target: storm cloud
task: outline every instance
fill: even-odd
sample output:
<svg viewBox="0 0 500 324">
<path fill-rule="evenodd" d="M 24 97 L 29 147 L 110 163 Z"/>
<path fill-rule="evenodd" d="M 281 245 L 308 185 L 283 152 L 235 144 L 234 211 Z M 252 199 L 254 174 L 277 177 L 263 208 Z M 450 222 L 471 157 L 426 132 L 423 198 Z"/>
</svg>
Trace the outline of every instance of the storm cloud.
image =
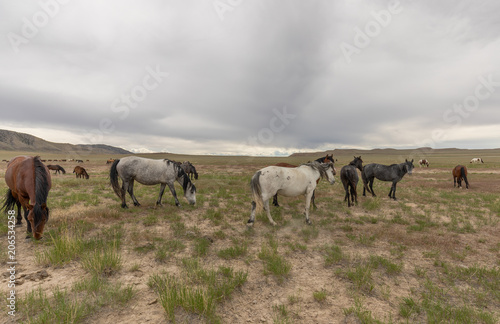
<svg viewBox="0 0 500 324">
<path fill-rule="evenodd" d="M 28 3 L 0 0 L 0 104 L 2 109 L 1 128 L 25 132 L 53 141 L 89 144 L 104 143 L 139 152 L 158 151 L 193 154 L 233 154 L 268 155 L 339 148 L 411 148 L 422 147 L 497 148 L 500 127 L 500 72 L 498 56 L 500 52 L 500 22 L 497 18 L 500 6 L 497 1 L 306 1 L 218 1 L 94 1 L 42 0 Z"/>
</svg>

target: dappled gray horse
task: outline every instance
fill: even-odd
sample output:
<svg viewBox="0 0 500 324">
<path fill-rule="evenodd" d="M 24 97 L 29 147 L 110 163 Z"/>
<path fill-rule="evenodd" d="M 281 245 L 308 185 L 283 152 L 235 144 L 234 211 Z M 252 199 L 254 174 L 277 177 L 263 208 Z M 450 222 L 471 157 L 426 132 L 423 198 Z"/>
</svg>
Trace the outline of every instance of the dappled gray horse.
<svg viewBox="0 0 500 324">
<path fill-rule="evenodd" d="M 194 179 L 198 179 L 198 174 L 195 167 L 194 166 L 191 162 L 187 161 L 184 162 L 180 164 L 180 166 L 191 179 L 192 180 L 194 176 Z"/>
<path fill-rule="evenodd" d="M 382 181 L 391 181 L 392 183 L 391 189 L 388 196 L 396 201 L 395 191 L 396 193 L 396 184 L 403 178 L 406 173 L 411 174 L 414 167 L 413 162 L 406 159 L 404 163 L 397 164 L 393 164 L 389 166 L 374 163 L 363 166 L 362 177 L 364 186 L 363 191 L 363 196 L 366 196 L 365 191 L 367 190 L 372 193 L 372 196 L 376 196 L 373 190 L 374 177 Z"/>
<path fill-rule="evenodd" d="M 136 207 L 140 205 L 133 192 L 134 180 L 145 185 L 152 185 L 161 184 L 159 196 L 156 204 L 161 205 L 162 196 L 167 184 L 175 200 L 175 205 L 180 206 L 176 193 L 174 185 L 176 180 L 183 188 L 185 197 L 192 206 L 196 203 L 196 188 L 182 168 L 172 161 L 165 159 L 156 160 L 133 156 L 129 156 L 114 161 L 110 171 L 110 181 L 114 191 L 122 201 L 122 207 L 127 208 L 125 197 L 125 192 L 128 191 Z M 120 188 L 118 182 L 118 175 L 122 180 L 122 187 Z"/>
<path fill-rule="evenodd" d="M 309 217 L 309 210 L 312 196 L 317 184 L 317 180 L 321 178 L 326 178 L 333 185 L 335 181 L 335 169 L 332 163 L 325 163 L 311 162 L 299 166 L 295 168 L 287 168 L 276 166 L 270 166 L 257 171 L 251 179 L 251 187 L 253 198 L 250 218 L 247 223 L 248 226 L 252 226 L 254 222 L 256 213 L 257 206 L 263 207 L 271 224 L 276 225 L 270 214 L 269 203 L 269 199 L 277 193 L 284 196 L 293 197 L 301 195 L 305 195 L 306 200 L 305 205 L 305 215 L 307 224 L 311 224 Z"/>
<path fill-rule="evenodd" d="M 354 156 L 354 160 L 350 162 L 350 164 L 342 167 L 340 174 L 341 180 L 344 187 L 345 193 L 345 197 L 344 201 L 348 201 L 348 207 L 350 207 L 356 203 L 357 205 L 357 184 L 359 180 L 359 177 L 357 173 L 356 168 L 362 172 L 363 170 L 362 162 L 361 156 L 357 157 Z"/>
</svg>

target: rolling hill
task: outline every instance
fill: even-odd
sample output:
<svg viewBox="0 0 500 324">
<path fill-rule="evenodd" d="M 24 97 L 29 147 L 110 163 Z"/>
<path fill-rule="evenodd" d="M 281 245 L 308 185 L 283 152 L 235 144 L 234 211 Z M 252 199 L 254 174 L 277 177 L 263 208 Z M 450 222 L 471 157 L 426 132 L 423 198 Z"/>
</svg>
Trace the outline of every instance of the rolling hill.
<svg viewBox="0 0 500 324">
<path fill-rule="evenodd" d="M 0 130 L 0 150 L 7 151 L 17 151 L 43 153 L 94 154 L 133 154 L 125 149 L 102 144 L 91 144 L 93 145 L 82 144 L 56 143 L 47 141 L 29 134 L 6 130 Z"/>
</svg>

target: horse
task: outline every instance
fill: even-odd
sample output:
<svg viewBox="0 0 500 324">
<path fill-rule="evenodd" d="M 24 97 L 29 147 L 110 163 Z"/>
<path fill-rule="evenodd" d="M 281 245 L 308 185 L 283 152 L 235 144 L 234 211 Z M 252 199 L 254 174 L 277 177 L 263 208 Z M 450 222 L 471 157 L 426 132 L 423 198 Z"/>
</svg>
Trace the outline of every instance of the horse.
<svg viewBox="0 0 500 324">
<path fill-rule="evenodd" d="M 413 162 L 406 159 L 404 163 L 397 164 L 393 164 L 389 166 L 374 163 L 363 166 L 362 177 L 364 186 L 363 191 L 363 196 L 366 196 L 365 191 L 368 190 L 368 192 L 372 193 L 372 196 L 376 196 L 373 190 L 374 177 L 382 181 L 392 181 L 391 189 L 388 196 L 393 199 L 397 200 L 395 195 L 397 182 L 399 182 L 404 176 L 407 173 L 411 175 L 414 167 Z"/>
<path fill-rule="evenodd" d="M 42 239 L 44 227 L 49 218 L 49 209 L 47 206 L 47 199 L 49 191 L 51 188 L 51 177 L 48 168 L 43 164 L 38 156 L 34 157 L 26 156 L 17 156 L 8 163 L 5 175 L 5 181 L 8 187 L 4 203 L 2 209 L 6 211 L 13 209 L 14 205 L 17 206 L 18 212 L 16 226 L 21 226 L 22 222 L 21 211 L 21 206 L 23 207 L 24 215 L 27 225 L 28 239 L 31 232 L 36 240 Z"/>
<path fill-rule="evenodd" d="M 190 161 L 186 161 L 182 163 L 181 162 L 180 166 L 190 178 L 192 180 L 193 180 L 193 176 L 196 181 L 198 178 L 198 174 L 194 165 L 189 162 Z"/>
<path fill-rule="evenodd" d="M 47 165 L 47 168 L 50 170 L 55 170 L 55 173 L 53 174 L 57 174 L 61 172 L 64 174 L 66 173 L 65 169 L 59 165 Z"/>
<path fill-rule="evenodd" d="M 315 162 L 322 163 L 334 163 L 333 154 L 329 155 L 327 154 L 325 157 L 321 157 L 315 160 Z M 285 162 L 281 162 L 274 165 L 275 166 L 291 168 L 296 168 L 297 166 L 298 165 L 293 165 Z M 278 194 L 273 195 L 273 206 L 279 207 L 278 198 Z M 313 192 L 313 197 L 312 195 L 311 202 L 312 204 L 314 209 L 318 209 L 315 203 L 315 192 Z M 318 181 L 319 183 L 319 178 Z"/>
<path fill-rule="evenodd" d="M 294 168 L 287 168 L 275 166 L 269 166 L 258 171 L 254 174 L 251 180 L 251 187 L 253 199 L 250 218 L 246 224 L 251 227 L 254 223 L 257 207 L 263 207 L 266 212 L 270 223 L 274 226 L 276 225 L 270 214 L 269 203 L 269 199 L 277 193 L 284 196 L 293 197 L 300 195 L 305 195 L 305 216 L 307 224 L 312 224 L 309 218 L 309 209 L 312 196 L 317 184 L 317 180 L 321 178 L 326 178 L 333 185 L 335 181 L 335 169 L 332 163 L 326 163 L 310 162 Z"/>
<path fill-rule="evenodd" d="M 420 167 L 425 166 L 429 167 L 429 161 L 425 159 L 421 159 L 420 161 L 419 159 L 419 163 Z"/>
<path fill-rule="evenodd" d="M 85 169 L 86 168 L 84 168 L 80 166 L 76 166 L 74 169 L 73 174 L 74 172 L 76 174 L 76 178 L 82 178 L 89 179 L 89 176 Z"/>
<path fill-rule="evenodd" d="M 481 159 L 483 158 L 474 158 L 472 159 L 471 159 L 470 163 L 483 163 L 485 162 Z"/>
<path fill-rule="evenodd" d="M 127 208 L 125 197 L 127 190 L 133 201 L 135 206 L 140 206 L 133 192 L 134 180 L 145 185 L 152 185 L 161 184 L 159 196 L 156 205 L 161 207 L 161 199 L 167 184 L 175 200 L 176 206 L 180 206 L 174 186 L 175 180 L 181 185 L 184 191 L 184 195 L 188 202 L 193 206 L 196 202 L 196 188 L 182 168 L 173 162 L 167 159 L 160 159 L 156 160 L 133 156 L 128 156 L 114 161 L 110 170 L 110 181 L 113 189 L 116 194 L 122 201 L 121 208 Z M 118 182 L 118 177 L 122 178 L 122 187 L 120 188 Z"/>
<path fill-rule="evenodd" d="M 349 163 L 349 165 L 343 166 L 340 173 L 341 180 L 344 187 L 345 192 L 345 196 L 344 201 L 348 201 L 348 207 L 350 207 L 356 203 L 357 205 L 357 184 L 359 180 L 359 177 L 357 173 L 356 168 L 363 172 L 362 160 L 360 155 L 359 157 L 354 156 L 354 160 Z"/>
<path fill-rule="evenodd" d="M 111 164 L 115 162 L 115 159 L 111 158 L 107 160 L 106 163 L 107 164 Z"/>
<path fill-rule="evenodd" d="M 467 169 L 465 166 L 461 165 L 457 165 L 452 171 L 454 182 L 454 188 L 458 183 L 458 188 L 462 188 L 462 180 L 463 178 L 466 184 L 466 189 L 469 189 L 469 185 L 467 177 Z"/>
</svg>

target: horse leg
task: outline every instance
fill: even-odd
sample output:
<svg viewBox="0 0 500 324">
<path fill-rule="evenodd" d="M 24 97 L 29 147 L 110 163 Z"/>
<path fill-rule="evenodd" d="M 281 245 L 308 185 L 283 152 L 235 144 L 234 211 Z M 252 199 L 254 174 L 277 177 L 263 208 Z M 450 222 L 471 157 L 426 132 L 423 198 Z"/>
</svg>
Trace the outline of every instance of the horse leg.
<svg viewBox="0 0 500 324">
<path fill-rule="evenodd" d="M 140 206 L 140 204 L 136 198 L 133 192 L 134 182 L 134 180 L 133 179 L 128 182 L 128 186 L 127 190 L 133 201 L 135 207 L 136 206 Z"/>
<path fill-rule="evenodd" d="M 174 183 L 167 183 L 172 194 L 175 200 L 175 205 L 178 207 L 180 207 L 180 204 L 178 199 L 176 193 L 174 185 Z"/>
<path fill-rule="evenodd" d="M 391 188 L 392 194 L 392 199 L 397 200 L 396 195 L 395 197 L 396 189 L 397 182 L 394 182 Z"/>
<path fill-rule="evenodd" d="M 309 218 L 309 212 L 312 196 L 314 192 L 314 190 L 311 192 L 306 193 L 305 211 L 306 224 L 311 225 L 312 225 L 312 223 Z"/>
<path fill-rule="evenodd" d="M 121 207 L 124 208 L 128 208 L 128 206 L 126 204 L 126 192 L 128 188 L 128 182 L 127 182 L 123 180 L 122 183 L 122 187 L 120 193 L 121 197 L 120 197 L 122 201 Z"/>
<path fill-rule="evenodd" d="M 263 204 L 264 210 L 266 211 L 267 215 L 268 218 L 270 223 L 274 226 L 275 226 L 278 224 L 272 219 L 269 206 L 269 199 L 267 199 Z"/>
<path fill-rule="evenodd" d="M 273 197 L 273 206 L 279 207 L 278 198 L 278 194 L 275 194 Z"/>
<path fill-rule="evenodd" d="M 454 175 L 453 179 L 454 183 L 454 189 L 456 186 L 456 179 L 457 179 Z"/>
<path fill-rule="evenodd" d="M 370 178 L 369 185 L 370 192 L 371 192 L 373 197 L 377 196 L 376 195 L 374 192 L 373 187 L 374 178 L 372 178 L 371 180 Z"/>
<path fill-rule="evenodd" d="M 161 185 L 158 199 L 156 203 L 157 206 L 162 206 L 161 201 L 162 197 L 164 193 L 164 191 L 166 187 L 166 183 L 162 183 Z"/>
<path fill-rule="evenodd" d="M 357 206 L 357 189 L 355 185 L 351 185 L 351 197 L 353 206 L 355 203 Z"/>
<path fill-rule="evenodd" d="M 32 233 L 32 230 L 31 223 L 28 219 L 29 211 L 26 207 L 23 206 L 24 216 L 24 218 L 27 224 L 27 234 Z M 30 237 L 29 235 L 25 238 L 29 238 Z"/>
<path fill-rule="evenodd" d="M 251 206 L 252 206 L 251 210 L 251 214 L 249 220 L 247 222 L 247 226 L 253 226 L 255 218 L 256 210 L 256 205 L 255 201 L 252 201 Z"/>
<path fill-rule="evenodd" d="M 315 191 L 314 189 L 311 200 L 313 207 L 314 211 L 315 209 L 316 211 L 317 207 L 315 203 Z"/>
<path fill-rule="evenodd" d="M 18 201 L 16 201 L 16 205 L 18 210 L 17 218 L 16 227 L 22 226 L 22 219 L 23 217 L 21 213 L 21 203 Z"/>
</svg>

